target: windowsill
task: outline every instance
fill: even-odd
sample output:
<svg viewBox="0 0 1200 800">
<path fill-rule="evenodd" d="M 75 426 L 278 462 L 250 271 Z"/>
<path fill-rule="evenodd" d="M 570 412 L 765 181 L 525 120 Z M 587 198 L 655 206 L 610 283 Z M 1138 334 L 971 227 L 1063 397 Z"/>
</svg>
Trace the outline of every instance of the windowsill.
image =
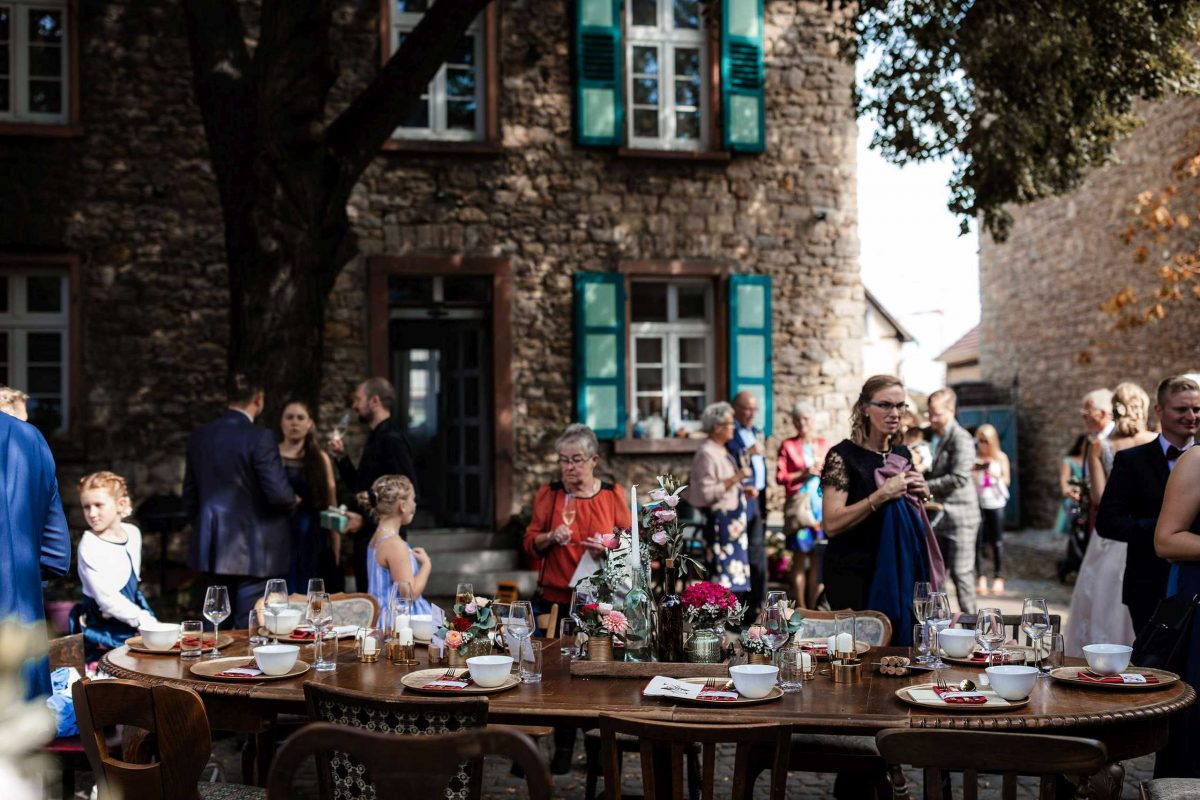
<svg viewBox="0 0 1200 800">
<path fill-rule="evenodd" d="M 723 163 L 731 160 L 731 154 L 727 151 L 707 151 L 640 149 L 620 148 L 616 151 L 618 156 L 623 158 L 680 160 L 698 162 Z"/>
<path fill-rule="evenodd" d="M 620 439 L 614 440 L 614 453 L 621 455 L 625 454 L 692 453 L 696 452 L 705 440 L 704 437 L 697 438 L 689 437 L 688 438 L 634 439 Z"/>
<path fill-rule="evenodd" d="M 76 138 L 83 135 L 82 125 L 69 123 L 61 124 L 50 124 L 0 121 L 0 136 L 22 136 L 44 138 Z"/>
<path fill-rule="evenodd" d="M 384 144 L 382 148 L 385 152 L 468 155 L 492 156 L 501 155 L 504 151 L 503 145 L 499 142 L 491 141 L 473 141 L 406 139 L 392 139 Z"/>
</svg>

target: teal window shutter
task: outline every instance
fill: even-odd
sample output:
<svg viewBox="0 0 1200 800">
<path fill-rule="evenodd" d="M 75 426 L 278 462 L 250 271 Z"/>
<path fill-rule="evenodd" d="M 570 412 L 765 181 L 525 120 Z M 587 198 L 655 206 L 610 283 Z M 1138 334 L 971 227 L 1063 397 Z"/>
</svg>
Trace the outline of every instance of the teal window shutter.
<svg viewBox="0 0 1200 800">
<path fill-rule="evenodd" d="M 722 126 L 725 148 L 733 151 L 760 153 L 765 149 L 763 34 L 762 0 L 724 0 L 722 6 L 721 51 Z"/>
<path fill-rule="evenodd" d="M 742 391 L 750 391 L 758 398 L 758 414 L 754 423 L 770 437 L 773 425 L 771 289 L 771 277 L 760 275 L 734 275 L 730 277 L 728 297 L 730 386 L 730 397 Z"/>
<path fill-rule="evenodd" d="M 622 61 L 621 0 L 573 0 L 575 7 L 574 60 L 576 140 L 579 144 L 598 146 L 620 146 L 624 140 L 624 133 L 621 67 Z"/>
<path fill-rule="evenodd" d="M 625 297 L 624 276 L 617 273 L 576 273 L 574 277 L 574 333 L 576 420 L 590 426 L 599 439 L 624 438 L 626 425 L 625 342 Z"/>
</svg>

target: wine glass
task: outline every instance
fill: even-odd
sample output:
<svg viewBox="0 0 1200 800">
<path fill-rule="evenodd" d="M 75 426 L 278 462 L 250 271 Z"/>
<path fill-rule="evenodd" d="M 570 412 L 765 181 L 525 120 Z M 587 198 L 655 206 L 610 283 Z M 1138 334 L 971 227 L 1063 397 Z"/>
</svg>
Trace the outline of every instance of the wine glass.
<svg viewBox="0 0 1200 800">
<path fill-rule="evenodd" d="M 933 591 L 931 582 L 918 581 L 914 583 L 913 592 L 913 607 L 914 615 L 922 630 L 922 641 L 917 648 L 921 654 L 917 658 L 918 663 L 927 663 L 933 659 L 929 653 L 928 636 L 926 626 L 930 604 L 930 596 Z"/>
<path fill-rule="evenodd" d="M 343 439 L 346 432 L 349 426 L 351 418 L 351 413 L 347 410 L 340 418 L 330 433 L 330 439 Z"/>
<path fill-rule="evenodd" d="M 948 597 L 944 592 L 931 592 L 926 622 L 930 630 L 930 645 L 931 657 L 928 666 L 935 670 L 945 669 L 946 665 L 940 657 L 940 647 L 938 639 L 939 632 L 949 626 L 952 615 Z"/>
<path fill-rule="evenodd" d="M 310 578 L 308 581 L 306 594 L 321 593 L 326 592 L 325 583 L 323 578 Z"/>
<path fill-rule="evenodd" d="M 576 501 L 572 494 L 566 493 L 561 514 L 562 523 L 570 528 L 576 518 Z"/>
<path fill-rule="evenodd" d="M 267 582 L 263 597 L 263 606 L 266 614 L 271 618 L 272 622 L 268 629 L 272 636 L 272 644 L 278 644 L 278 615 L 289 607 L 289 598 L 286 580 L 282 579 L 272 579 Z"/>
<path fill-rule="evenodd" d="M 760 639 L 771 652 L 771 660 L 774 664 L 776 652 L 788 639 L 786 612 L 785 607 L 776 605 L 765 607 L 760 614 L 759 623 L 763 629 Z"/>
<path fill-rule="evenodd" d="M 998 608 L 984 608 L 979 610 L 976 617 L 975 632 L 975 640 L 984 651 L 987 665 L 993 665 L 993 654 L 997 647 L 1002 647 L 1006 637 L 1005 625 L 1002 611 Z M 1000 663 L 1004 662 L 1004 651 L 1000 649 Z"/>
<path fill-rule="evenodd" d="M 323 649 L 324 641 L 327 629 L 333 621 L 333 608 L 332 603 L 327 593 L 314 593 L 309 596 L 306 611 L 306 618 L 313 627 L 315 632 L 314 641 L 315 653 L 314 670 L 319 671 L 333 671 L 336 667 L 336 662 L 324 660 Z"/>
<path fill-rule="evenodd" d="M 473 583 L 465 582 L 461 582 L 457 584 L 455 599 L 455 604 L 464 606 L 474 601 Z"/>
<path fill-rule="evenodd" d="M 1029 638 L 1033 644 L 1035 664 L 1041 660 L 1042 648 L 1042 643 L 1046 634 L 1051 631 L 1051 626 L 1046 598 L 1041 597 L 1028 597 L 1023 600 L 1021 623 L 1021 629 Z M 1049 669 L 1043 664 L 1039 669 L 1039 676 L 1048 677 Z"/>
<path fill-rule="evenodd" d="M 510 604 L 507 610 L 508 614 L 505 620 L 505 632 L 506 636 L 510 634 L 517 640 L 517 655 L 524 653 L 525 641 L 531 637 L 536 625 L 531 603 L 527 601 L 518 601 Z"/>
<path fill-rule="evenodd" d="M 220 585 L 207 587 L 203 608 L 203 615 L 214 625 L 214 634 L 213 649 L 209 655 L 214 658 L 219 657 L 220 653 L 218 648 L 219 624 L 231 615 L 231 607 L 227 587 Z"/>
</svg>

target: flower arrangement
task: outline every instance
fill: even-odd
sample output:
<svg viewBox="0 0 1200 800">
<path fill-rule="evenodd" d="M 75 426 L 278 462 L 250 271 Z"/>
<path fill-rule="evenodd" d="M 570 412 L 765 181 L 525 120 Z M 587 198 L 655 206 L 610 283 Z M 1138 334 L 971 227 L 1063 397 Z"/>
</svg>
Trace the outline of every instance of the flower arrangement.
<svg viewBox="0 0 1200 800">
<path fill-rule="evenodd" d="M 698 582 L 690 585 L 684 590 L 681 599 L 685 615 L 693 627 L 711 628 L 728 623 L 737 624 L 745 613 L 745 607 L 737 601 L 736 597 L 729 589 L 710 582 Z"/>
<path fill-rule="evenodd" d="M 469 643 L 481 638 L 488 638 L 490 633 L 496 626 L 496 618 L 490 607 L 491 600 L 477 595 L 468 603 L 456 603 L 453 607 L 454 615 L 443 620 L 436 633 L 445 643 L 448 648 L 458 651 L 460 655 L 466 655 L 466 648 Z"/>
<path fill-rule="evenodd" d="M 742 631 L 740 637 L 743 650 L 747 653 L 752 653 L 762 655 L 769 655 L 771 652 L 762 638 L 765 628 L 760 625 L 752 625 Z"/>
<path fill-rule="evenodd" d="M 581 607 L 579 614 L 583 627 L 589 636 L 609 634 L 610 635 L 624 635 L 628 629 L 628 622 L 626 617 L 621 611 L 615 610 L 611 603 L 591 603 Z"/>
<path fill-rule="evenodd" d="M 680 502 L 680 496 L 688 486 L 679 484 L 673 475 L 668 474 L 657 477 L 659 488 L 650 491 L 651 502 L 641 506 L 641 529 L 649 539 L 658 558 L 672 560 L 682 575 L 702 576 L 703 569 L 700 563 L 685 553 L 685 539 L 676 509 Z"/>
</svg>

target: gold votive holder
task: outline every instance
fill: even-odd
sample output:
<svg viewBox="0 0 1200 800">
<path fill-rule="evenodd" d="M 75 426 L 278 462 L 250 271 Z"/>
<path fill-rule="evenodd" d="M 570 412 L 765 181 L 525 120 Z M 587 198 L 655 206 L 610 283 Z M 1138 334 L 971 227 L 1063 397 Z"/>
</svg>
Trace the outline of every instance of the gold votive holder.
<svg viewBox="0 0 1200 800">
<path fill-rule="evenodd" d="M 418 664 L 415 654 L 415 645 L 411 643 L 404 644 L 394 641 L 388 643 L 387 656 L 391 663 L 398 666 L 414 666 Z"/>
<path fill-rule="evenodd" d="M 803 681 L 808 681 L 815 680 L 818 674 L 818 668 L 819 658 L 817 653 L 801 652 L 801 662 L 802 668 L 801 672 Z"/>
<path fill-rule="evenodd" d="M 831 664 L 831 675 L 832 679 L 835 684 L 856 684 L 861 682 L 862 678 L 862 661 L 857 659 L 853 660 L 839 660 L 835 659 Z"/>
<path fill-rule="evenodd" d="M 376 628 L 368 628 L 360 627 L 356 633 L 355 642 L 355 648 L 357 659 L 364 663 L 376 663 L 383 649 L 383 632 Z"/>
</svg>

